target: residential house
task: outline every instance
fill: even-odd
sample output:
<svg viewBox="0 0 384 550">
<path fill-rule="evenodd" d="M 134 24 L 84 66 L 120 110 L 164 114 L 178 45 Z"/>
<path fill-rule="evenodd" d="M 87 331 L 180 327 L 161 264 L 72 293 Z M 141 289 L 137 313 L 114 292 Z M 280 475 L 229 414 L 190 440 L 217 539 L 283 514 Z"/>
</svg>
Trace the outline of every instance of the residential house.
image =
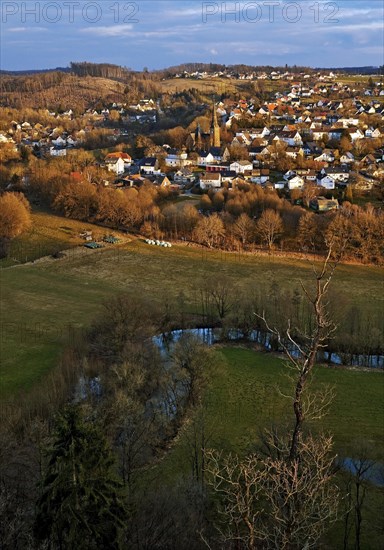
<svg viewBox="0 0 384 550">
<path fill-rule="evenodd" d="M 304 152 L 302 148 L 300 147 L 292 147 L 288 146 L 285 152 L 287 156 L 295 159 L 299 156 L 303 156 Z"/>
<path fill-rule="evenodd" d="M 270 169 L 254 169 L 251 174 L 249 178 L 249 179 L 252 183 L 259 184 L 264 184 L 268 181 L 270 173 Z"/>
<path fill-rule="evenodd" d="M 303 141 L 300 133 L 296 131 L 287 131 L 289 132 L 284 132 L 277 136 L 290 146 L 294 147 L 297 146 L 301 146 L 303 143 Z"/>
<path fill-rule="evenodd" d="M 293 175 L 288 178 L 288 189 L 290 190 L 297 189 L 301 189 L 304 185 L 304 179 L 301 177 L 297 175 Z"/>
<path fill-rule="evenodd" d="M 180 168 L 192 164 L 192 162 L 188 157 L 186 151 L 179 151 L 174 149 L 170 149 L 165 160 L 166 165 L 172 167 L 178 167 Z"/>
<path fill-rule="evenodd" d="M 200 175 L 200 187 L 202 190 L 213 189 L 217 189 L 221 187 L 222 182 L 221 173 L 219 172 L 214 172 L 208 173 L 208 172 Z"/>
<path fill-rule="evenodd" d="M 333 162 L 335 159 L 333 151 L 330 149 L 324 149 L 322 153 L 318 156 L 314 158 L 315 161 L 322 162 Z"/>
<path fill-rule="evenodd" d="M 157 178 L 154 183 L 159 187 L 165 188 L 169 188 L 173 185 L 172 184 L 171 182 L 167 176 L 162 176 L 158 178 Z"/>
<path fill-rule="evenodd" d="M 108 171 L 113 172 L 117 175 L 122 175 L 125 171 L 125 165 L 123 159 L 119 157 L 106 157 L 105 160 L 105 166 L 107 167 Z"/>
<path fill-rule="evenodd" d="M 174 182 L 180 184 L 186 184 L 191 183 L 195 181 L 195 177 L 192 171 L 187 167 L 183 167 L 176 172 L 174 174 Z"/>
<path fill-rule="evenodd" d="M 355 160 L 354 156 L 351 152 L 347 152 L 342 155 L 341 155 L 339 160 L 341 164 L 352 164 Z"/>
<path fill-rule="evenodd" d="M 67 151 L 65 148 L 53 147 L 51 146 L 49 150 L 50 157 L 51 156 L 60 157 L 65 156 L 67 155 Z"/>
<path fill-rule="evenodd" d="M 200 151 L 199 154 L 198 160 L 198 164 L 203 166 L 209 164 L 211 164 L 215 162 L 215 159 L 212 153 L 208 151 Z"/>
<path fill-rule="evenodd" d="M 55 139 L 52 139 L 52 144 L 57 147 L 65 147 L 67 144 L 67 140 L 62 137 L 63 136 L 59 136 Z"/>
<path fill-rule="evenodd" d="M 336 141 L 340 141 L 344 131 L 344 128 L 331 128 L 328 133 L 329 139 L 335 140 Z"/>
<path fill-rule="evenodd" d="M 67 146 L 70 147 L 76 147 L 78 144 L 77 140 L 72 136 L 70 134 L 67 139 Z"/>
<path fill-rule="evenodd" d="M 351 127 L 353 128 L 347 128 L 347 132 L 348 132 L 351 138 L 352 142 L 356 141 L 356 140 L 364 138 L 364 134 L 359 128 L 355 128 Z"/>
<path fill-rule="evenodd" d="M 311 208 L 312 208 L 318 212 L 326 212 L 332 210 L 336 210 L 339 208 L 339 204 L 337 199 L 331 198 L 333 199 L 328 199 L 322 196 L 321 196 L 313 198 L 310 202 L 310 204 Z"/>
<path fill-rule="evenodd" d="M 365 130 L 365 137 L 367 138 L 371 138 L 375 139 L 380 138 L 382 134 L 378 128 L 374 129 L 372 127 Z"/>
<path fill-rule="evenodd" d="M 226 170 L 221 172 L 221 178 L 222 184 L 225 183 L 231 183 L 233 179 L 235 179 L 237 175 L 237 174 L 235 171 L 231 170 Z"/>
<path fill-rule="evenodd" d="M 241 160 L 239 161 L 235 161 L 230 164 L 229 169 L 234 171 L 239 174 L 239 173 L 244 174 L 244 172 L 253 170 L 253 165 L 251 161 Z"/>
<path fill-rule="evenodd" d="M 109 159 L 117 159 L 119 158 L 123 160 L 124 165 L 124 169 L 125 169 L 129 168 L 132 164 L 132 159 L 130 155 L 128 153 L 117 151 L 118 152 L 113 152 L 108 154 L 105 158 L 105 162 Z"/>
<path fill-rule="evenodd" d="M 323 168 L 322 172 L 330 176 L 334 179 L 336 183 L 344 183 L 344 184 L 348 182 L 350 175 L 348 171 L 344 169 L 340 166 L 331 166 L 333 167 L 328 167 L 324 170 Z"/>
<path fill-rule="evenodd" d="M 142 159 L 139 163 L 140 172 L 147 175 L 152 174 L 158 173 L 158 161 L 156 157 L 147 157 Z"/>
<path fill-rule="evenodd" d="M 335 189 L 335 178 L 325 173 L 321 172 L 317 175 L 317 181 L 316 179 L 317 185 L 318 185 L 326 189 L 331 190 Z"/>
<path fill-rule="evenodd" d="M 308 170 L 306 174 L 304 176 L 305 181 L 309 183 L 316 183 L 317 176 L 315 170 Z"/>
<path fill-rule="evenodd" d="M 363 167 L 369 167 L 374 166 L 377 162 L 378 161 L 373 154 L 366 154 L 361 160 L 359 164 Z"/>
<path fill-rule="evenodd" d="M 212 147 L 209 149 L 209 153 L 213 156 L 214 162 L 227 162 L 231 156 L 227 147 Z"/>
</svg>

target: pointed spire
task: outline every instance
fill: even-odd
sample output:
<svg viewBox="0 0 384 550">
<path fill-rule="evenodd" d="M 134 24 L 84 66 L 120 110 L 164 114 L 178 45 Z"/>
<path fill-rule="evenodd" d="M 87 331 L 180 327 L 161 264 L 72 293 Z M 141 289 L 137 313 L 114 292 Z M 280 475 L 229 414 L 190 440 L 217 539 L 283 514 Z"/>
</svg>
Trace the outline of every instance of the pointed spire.
<svg viewBox="0 0 384 550">
<path fill-rule="evenodd" d="M 215 103 L 213 102 L 212 114 L 212 118 L 210 132 L 210 141 L 211 147 L 220 147 L 220 128 L 217 119 L 217 115 L 215 107 Z"/>
</svg>

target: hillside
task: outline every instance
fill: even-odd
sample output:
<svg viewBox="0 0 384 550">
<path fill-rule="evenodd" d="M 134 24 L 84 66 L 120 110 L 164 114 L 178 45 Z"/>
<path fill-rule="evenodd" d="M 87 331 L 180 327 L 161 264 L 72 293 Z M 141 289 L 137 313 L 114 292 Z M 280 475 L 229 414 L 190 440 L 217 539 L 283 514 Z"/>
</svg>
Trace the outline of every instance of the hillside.
<svg viewBox="0 0 384 550">
<path fill-rule="evenodd" d="M 45 73 L 32 76 L 2 76 L 0 99 L 0 105 L 14 108 L 29 107 L 33 108 L 66 109 L 77 109 L 82 110 L 93 107 L 100 101 L 104 103 L 120 102 L 124 100 L 125 85 L 113 79 L 86 76 L 80 77 L 67 73 L 58 72 L 54 73 Z"/>
</svg>

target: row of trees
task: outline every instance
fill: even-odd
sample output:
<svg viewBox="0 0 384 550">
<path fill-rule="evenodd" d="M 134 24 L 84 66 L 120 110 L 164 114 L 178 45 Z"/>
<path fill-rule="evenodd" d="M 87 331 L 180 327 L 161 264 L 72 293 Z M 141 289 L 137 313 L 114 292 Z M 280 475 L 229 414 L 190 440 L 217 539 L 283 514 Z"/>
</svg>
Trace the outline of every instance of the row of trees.
<svg viewBox="0 0 384 550">
<path fill-rule="evenodd" d="M 264 189 L 257 185 L 244 184 L 234 189 L 222 189 L 216 192 L 211 191 L 202 195 L 198 210 L 187 202 L 182 205 L 168 203 L 173 196 L 172 192 L 149 183 L 138 188 L 116 189 L 95 185 L 103 180 L 103 173 L 92 165 L 92 156 L 86 152 L 75 156 L 73 166 L 81 164 L 83 175 L 88 181 L 78 182 L 58 171 L 60 163 L 51 163 L 42 170 L 38 162 L 29 175 L 29 189 L 44 198 L 56 210 L 66 216 L 87 221 L 99 222 L 115 227 L 139 231 L 147 237 L 158 238 L 164 237 L 194 241 L 211 248 L 220 247 L 231 250 L 251 250 L 256 246 L 261 246 L 271 251 L 278 245 L 280 249 L 308 252 L 323 253 L 327 233 L 339 233 L 344 236 L 348 235 L 348 243 L 344 252 L 345 256 L 367 263 L 381 263 L 383 259 L 384 225 L 382 212 L 369 205 L 363 208 L 344 201 L 341 210 L 319 215 L 298 206 L 279 196 L 275 190 Z M 68 162 L 64 161 L 63 169 L 68 170 Z M 311 196 L 309 188 L 307 203 Z"/>
</svg>

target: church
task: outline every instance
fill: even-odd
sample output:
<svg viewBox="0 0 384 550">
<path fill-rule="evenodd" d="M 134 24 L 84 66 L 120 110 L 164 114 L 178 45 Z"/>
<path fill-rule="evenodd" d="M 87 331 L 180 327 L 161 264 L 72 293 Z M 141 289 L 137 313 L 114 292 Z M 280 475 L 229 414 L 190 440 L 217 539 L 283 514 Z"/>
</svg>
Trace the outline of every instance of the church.
<svg viewBox="0 0 384 550">
<path fill-rule="evenodd" d="M 217 116 L 214 103 L 212 109 L 212 115 L 210 129 L 209 133 L 203 133 L 199 124 L 198 124 L 196 128 L 195 132 L 190 134 L 190 140 L 191 148 L 198 152 L 203 151 L 208 152 L 212 147 L 216 148 L 220 148 L 221 143 L 220 136 L 220 127 L 217 120 Z"/>
</svg>

